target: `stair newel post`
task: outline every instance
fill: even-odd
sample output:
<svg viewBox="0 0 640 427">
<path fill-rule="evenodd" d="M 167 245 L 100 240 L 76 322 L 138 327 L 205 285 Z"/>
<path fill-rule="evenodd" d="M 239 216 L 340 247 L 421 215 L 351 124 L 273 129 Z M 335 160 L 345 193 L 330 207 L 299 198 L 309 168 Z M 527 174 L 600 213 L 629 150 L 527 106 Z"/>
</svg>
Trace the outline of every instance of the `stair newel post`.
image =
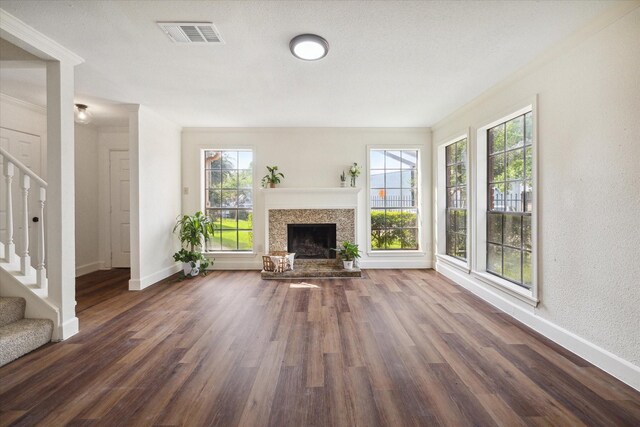
<svg viewBox="0 0 640 427">
<path fill-rule="evenodd" d="M 10 263 L 14 261 L 15 257 L 15 246 L 13 238 L 13 217 L 12 194 L 12 182 L 14 174 L 14 164 L 5 158 L 3 162 L 6 190 L 6 230 L 5 253 L 5 260 Z"/>
<path fill-rule="evenodd" d="M 38 248 L 36 270 L 36 276 L 38 288 L 43 289 L 47 289 L 47 276 L 45 264 L 45 238 L 44 215 L 44 210 L 46 198 L 46 188 L 40 186 L 38 199 L 39 209 L 39 220 L 37 223 L 37 244 Z"/>
<path fill-rule="evenodd" d="M 21 275 L 27 275 L 31 265 L 29 249 L 29 214 L 28 199 L 30 187 L 30 176 L 23 172 L 21 181 L 23 214 L 21 220 L 22 224 L 22 248 L 20 256 Z"/>
</svg>

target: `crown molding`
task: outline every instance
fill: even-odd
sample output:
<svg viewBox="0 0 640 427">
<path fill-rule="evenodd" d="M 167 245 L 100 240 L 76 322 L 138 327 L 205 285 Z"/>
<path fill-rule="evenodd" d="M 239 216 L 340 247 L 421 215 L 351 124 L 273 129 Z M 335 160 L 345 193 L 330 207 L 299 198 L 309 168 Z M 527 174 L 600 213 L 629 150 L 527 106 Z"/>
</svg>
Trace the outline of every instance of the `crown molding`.
<svg viewBox="0 0 640 427">
<path fill-rule="evenodd" d="M 2 9 L 0 9 L 0 36 L 10 42 L 30 53 L 44 60 L 51 60 L 63 62 L 75 66 L 85 61 L 84 59 L 43 34 L 37 31 L 20 20 Z"/>
</svg>

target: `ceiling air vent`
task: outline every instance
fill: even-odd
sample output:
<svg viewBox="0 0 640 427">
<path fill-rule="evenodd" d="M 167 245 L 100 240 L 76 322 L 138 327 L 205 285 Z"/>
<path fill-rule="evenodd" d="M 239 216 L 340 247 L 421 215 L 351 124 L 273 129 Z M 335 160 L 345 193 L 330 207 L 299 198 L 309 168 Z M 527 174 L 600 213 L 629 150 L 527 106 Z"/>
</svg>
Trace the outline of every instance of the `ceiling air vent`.
<svg viewBox="0 0 640 427">
<path fill-rule="evenodd" d="M 158 22 L 158 24 L 161 28 L 169 37 L 174 43 L 224 43 L 217 30 L 211 22 Z"/>
</svg>

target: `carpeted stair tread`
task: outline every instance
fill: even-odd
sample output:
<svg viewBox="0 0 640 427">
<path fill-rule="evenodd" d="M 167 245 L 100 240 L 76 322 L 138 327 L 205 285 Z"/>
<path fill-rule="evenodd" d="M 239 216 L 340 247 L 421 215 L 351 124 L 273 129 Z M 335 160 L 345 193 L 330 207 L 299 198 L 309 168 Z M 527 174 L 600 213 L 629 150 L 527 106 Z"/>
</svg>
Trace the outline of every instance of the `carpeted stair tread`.
<svg viewBox="0 0 640 427">
<path fill-rule="evenodd" d="M 47 343 L 51 340 L 53 329 L 53 322 L 48 319 L 22 319 L 7 325 L 0 327 L 0 367 L 30 352 Z"/>
<path fill-rule="evenodd" d="M 16 297 L 0 297 L 0 328 L 14 322 L 18 321 L 24 318 L 26 302 L 24 298 Z"/>
</svg>

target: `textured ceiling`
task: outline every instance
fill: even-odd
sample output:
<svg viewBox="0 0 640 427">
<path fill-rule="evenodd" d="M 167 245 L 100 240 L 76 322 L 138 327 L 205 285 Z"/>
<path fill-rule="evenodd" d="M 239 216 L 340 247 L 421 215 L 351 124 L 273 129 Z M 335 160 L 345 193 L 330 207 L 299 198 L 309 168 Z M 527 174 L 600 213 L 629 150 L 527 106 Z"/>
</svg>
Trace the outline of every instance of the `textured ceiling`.
<svg viewBox="0 0 640 427">
<path fill-rule="evenodd" d="M 140 103 L 184 126 L 294 127 L 309 126 L 364 127 L 428 127 L 476 97 L 611 7 L 612 1 L 335 1 L 65 1 L 2 0 L 0 7 L 85 59 L 76 69 L 76 100 L 99 103 Z M 156 21 L 212 21 L 226 43 L 221 45 L 174 45 L 158 27 Z M 3 62 L 0 72 L 0 92 L 43 101 L 43 70 L 31 67 L 25 72 L 17 61 L 9 65 Z M 318 33 L 332 45 L 329 54 L 319 62 L 305 62 L 295 59 L 288 50 L 289 39 L 301 33 Z"/>
</svg>

